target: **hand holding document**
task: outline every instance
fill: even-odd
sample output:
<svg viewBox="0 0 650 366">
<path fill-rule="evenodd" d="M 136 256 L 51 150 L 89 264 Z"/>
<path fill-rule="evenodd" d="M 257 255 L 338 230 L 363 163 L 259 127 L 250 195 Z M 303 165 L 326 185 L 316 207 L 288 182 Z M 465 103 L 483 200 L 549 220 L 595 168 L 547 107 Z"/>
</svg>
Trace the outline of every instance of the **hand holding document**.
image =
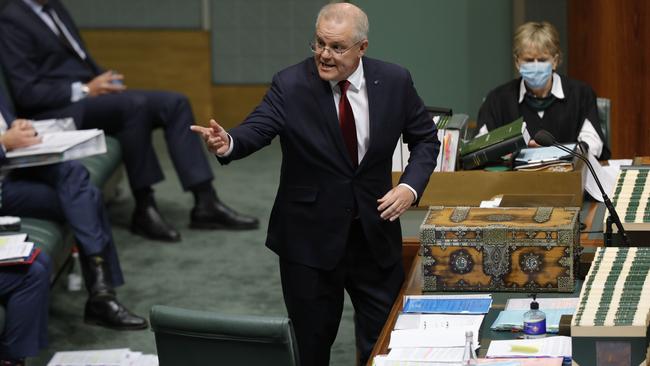
<svg viewBox="0 0 650 366">
<path fill-rule="evenodd" d="M 106 153 L 106 144 L 103 130 L 92 129 L 91 130 L 65 131 L 43 133 L 41 142 L 37 144 L 26 147 L 14 149 L 6 153 L 7 162 L 3 165 L 2 169 L 5 170 L 16 168 L 51 164 L 65 161 L 78 159 L 89 156 Z"/>
</svg>

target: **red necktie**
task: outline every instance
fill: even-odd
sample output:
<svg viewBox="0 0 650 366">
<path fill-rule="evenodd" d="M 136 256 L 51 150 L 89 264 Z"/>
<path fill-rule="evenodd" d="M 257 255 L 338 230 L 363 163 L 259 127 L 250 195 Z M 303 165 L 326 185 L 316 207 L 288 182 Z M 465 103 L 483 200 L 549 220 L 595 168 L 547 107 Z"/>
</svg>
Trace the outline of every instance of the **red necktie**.
<svg viewBox="0 0 650 366">
<path fill-rule="evenodd" d="M 341 93 L 339 104 L 339 122 L 345 144 L 354 166 L 355 168 L 358 164 L 358 147 L 354 115 L 349 101 L 346 94 L 348 88 L 350 84 L 346 79 L 338 83 Z"/>
</svg>

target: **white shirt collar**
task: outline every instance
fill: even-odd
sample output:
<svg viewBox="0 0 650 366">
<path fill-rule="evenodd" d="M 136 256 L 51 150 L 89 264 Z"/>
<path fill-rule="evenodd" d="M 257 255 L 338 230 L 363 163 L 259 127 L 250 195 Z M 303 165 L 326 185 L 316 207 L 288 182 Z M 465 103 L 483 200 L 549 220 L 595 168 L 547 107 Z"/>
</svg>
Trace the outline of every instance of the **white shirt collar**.
<svg viewBox="0 0 650 366">
<path fill-rule="evenodd" d="M 364 79 L 363 62 L 361 57 L 357 68 L 347 79 L 351 84 L 349 88 L 355 91 L 359 91 L 361 88 Z M 339 81 L 335 81 L 329 80 L 330 84 L 332 88 L 336 87 Z"/>
<path fill-rule="evenodd" d="M 562 85 L 561 78 L 558 74 L 554 72 L 553 75 L 553 79 L 551 93 L 553 95 L 559 99 L 565 99 L 565 94 L 564 94 Z M 526 88 L 522 77 L 520 84 L 520 88 L 519 97 L 518 103 L 522 103 L 524 99 L 526 92 Z"/>
</svg>

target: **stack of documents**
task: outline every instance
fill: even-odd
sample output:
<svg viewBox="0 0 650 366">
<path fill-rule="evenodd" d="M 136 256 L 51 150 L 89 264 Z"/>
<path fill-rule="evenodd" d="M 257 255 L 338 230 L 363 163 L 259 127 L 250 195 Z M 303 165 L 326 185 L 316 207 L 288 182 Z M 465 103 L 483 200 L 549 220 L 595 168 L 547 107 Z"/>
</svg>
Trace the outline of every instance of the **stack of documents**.
<svg viewBox="0 0 650 366">
<path fill-rule="evenodd" d="M 562 315 L 572 315 L 575 311 L 577 307 L 579 298 L 576 297 L 572 298 L 543 298 L 535 300 L 539 303 L 539 308 L 546 314 L 546 329 L 547 333 L 558 333 L 560 319 Z M 502 330 L 507 331 L 516 330 L 521 331 L 523 328 L 523 314 L 530 310 L 530 299 L 509 299 L 504 310 L 500 312 L 497 318 L 490 328 L 493 330 Z"/>
<path fill-rule="evenodd" d="M 473 331 L 473 345 L 475 349 L 479 348 L 479 332 L 484 316 L 488 312 L 492 302 L 491 295 L 437 295 L 405 296 L 403 313 L 399 315 L 394 329 L 391 334 L 389 346 L 390 351 L 388 355 L 375 359 L 375 365 L 398 365 L 413 366 L 423 363 L 429 366 L 440 364 L 444 365 L 457 364 L 462 360 L 465 343 L 465 331 Z"/>
<path fill-rule="evenodd" d="M 479 359 L 477 360 L 479 365 L 499 366 L 562 366 L 563 358 L 559 357 L 560 358 L 523 358 Z M 385 356 L 377 356 L 373 361 L 373 366 L 445 366 L 458 365 L 458 363 L 415 361 L 397 361 L 389 359 Z"/>
<path fill-rule="evenodd" d="M 38 254 L 39 250 L 35 248 L 34 243 L 30 242 L 26 242 L 27 234 L 17 234 L 13 235 L 8 235 L 0 236 L 0 266 L 5 265 L 26 264 L 31 263 Z"/>
<path fill-rule="evenodd" d="M 106 153 L 107 149 L 105 140 L 104 131 L 97 129 L 81 130 L 50 132 L 42 134 L 42 142 L 34 145 L 9 151 L 6 154 L 7 161 L 2 166 L 3 170 L 33 166 L 52 164 L 64 161 L 72 160 L 94 155 Z"/>
<path fill-rule="evenodd" d="M 122 349 L 97 350 L 81 351 L 57 352 L 46 366 L 158 366 L 158 358 L 154 355 L 145 355 L 140 352 L 134 352 L 127 348 Z"/>
<path fill-rule="evenodd" d="M 570 154 L 559 148 L 554 146 L 547 147 L 529 148 L 521 149 L 515 160 L 516 169 L 528 169 L 540 167 L 545 167 L 554 164 L 571 162 L 572 158 Z M 564 144 L 563 146 L 572 151 L 576 149 L 576 143 Z"/>
<path fill-rule="evenodd" d="M 548 337 L 535 339 L 501 340 L 491 340 L 489 348 L 486 357 L 490 358 L 499 357 L 558 357 L 571 358 L 571 337 L 561 336 Z"/>
</svg>

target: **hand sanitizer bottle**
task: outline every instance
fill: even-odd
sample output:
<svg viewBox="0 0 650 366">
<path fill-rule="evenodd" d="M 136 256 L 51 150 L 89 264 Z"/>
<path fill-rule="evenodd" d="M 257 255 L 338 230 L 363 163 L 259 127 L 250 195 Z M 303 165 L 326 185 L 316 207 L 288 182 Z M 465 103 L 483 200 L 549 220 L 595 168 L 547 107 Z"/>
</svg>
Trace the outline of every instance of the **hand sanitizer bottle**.
<svg viewBox="0 0 650 366">
<path fill-rule="evenodd" d="M 74 247 L 72 255 L 72 261 L 70 271 L 67 276 L 67 287 L 68 291 L 81 291 L 83 284 L 83 278 L 81 272 L 81 265 L 78 251 Z"/>
<path fill-rule="evenodd" d="M 468 330 L 465 334 L 466 339 L 464 349 L 462 361 L 462 365 L 464 366 L 477 365 L 477 359 L 473 344 L 473 332 Z"/>
<path fill-rule="evenodd" d="M 530 310 L 524 313 L 523 320 L 523 326 L 524 338 L 530 339 L 535 338 L 542 338 L 546 336 L 546 318 L 545 313 L 539 310 L 539 303 L 535 301 L 536 299 L 536 295 L 532 293 L 533 300 L 530 305 Z"/>
</svg>

